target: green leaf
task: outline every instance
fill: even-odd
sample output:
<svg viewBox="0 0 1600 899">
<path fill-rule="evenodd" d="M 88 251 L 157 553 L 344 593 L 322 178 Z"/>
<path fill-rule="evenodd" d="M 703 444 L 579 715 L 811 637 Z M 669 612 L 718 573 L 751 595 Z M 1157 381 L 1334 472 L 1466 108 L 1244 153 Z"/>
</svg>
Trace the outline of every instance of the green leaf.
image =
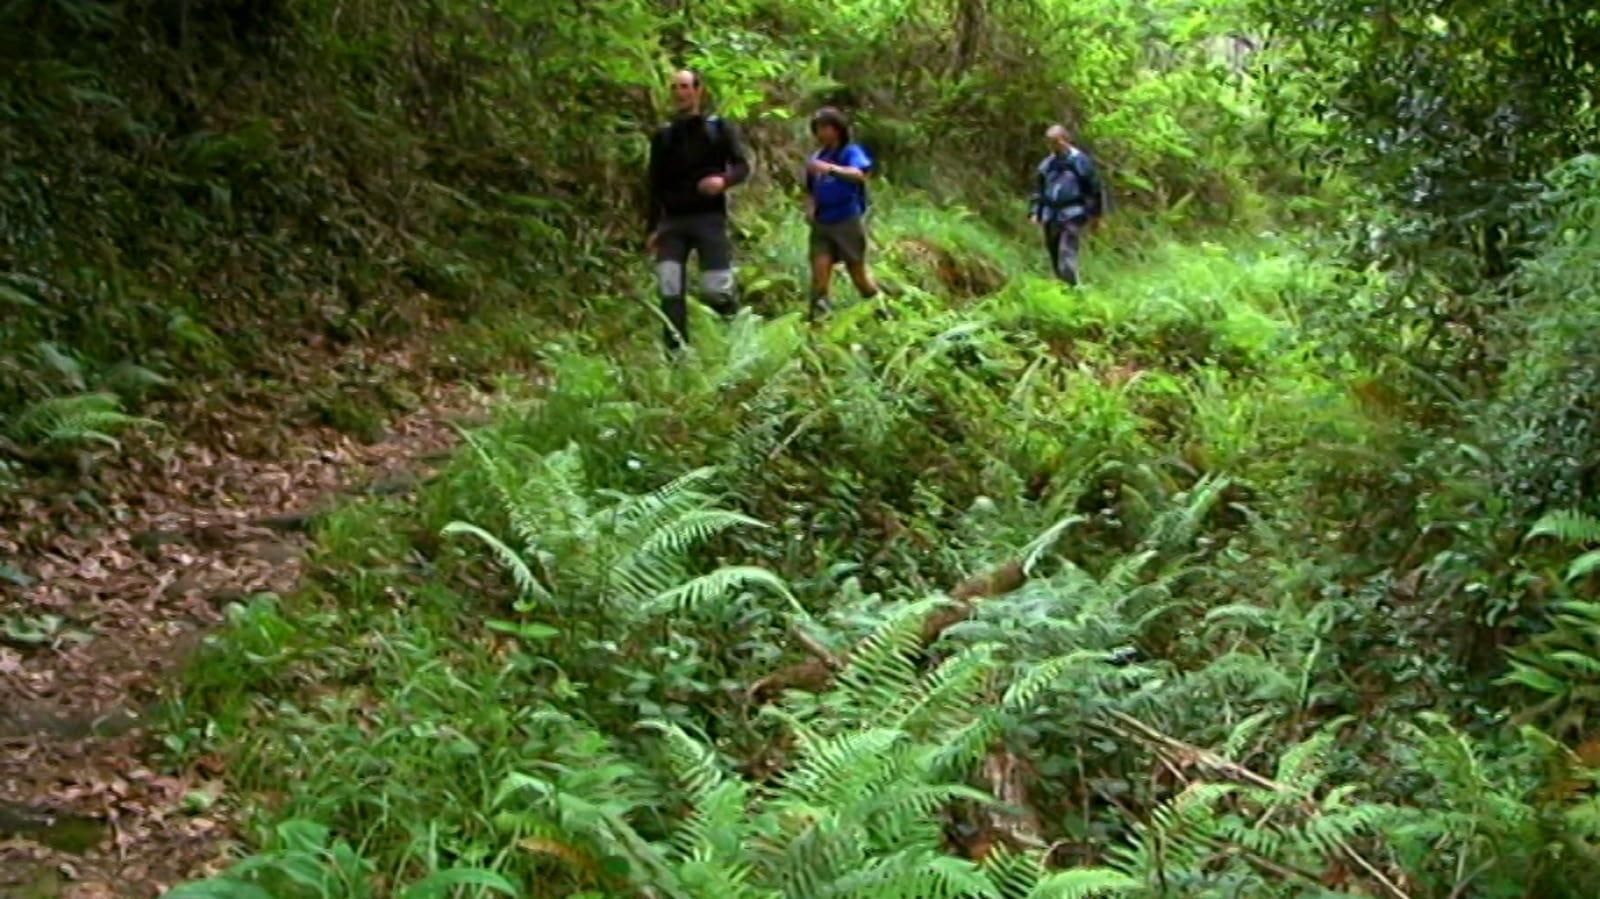
<svg viewBox="0 0 1600 899">
<path fill-rule="evenodd" d="M 559 629 L 552 626 L 534 622 L 521 623 L 503 620 L 489 620 L 485 623 L 487 628 L 494 631 L 513 635 L 533 642 L 547 640 L 557 636 L 561 633 Z"/>
<path fill-rule="evenodd" d="M 37 300 L 8 285 L 0 284 L 0 301 L 27 309 L 39 309 L 44 307 Z"/>
<path fill-rule="evenodd" d="M 1592 550 L 1580 556 L 1571 563 L 1566 574 L 1566 580 L 1571 581 L 1577 580 L 1600 568 L 1600 550 Z"/>
<path fill-rule="evenodd" d="M 1028 899 L 1088 899 L 1095 896 L 1124 893 L 1141 888 L 1139 881 L 1112 869 L 1096 867 L 1073 869 L 1054 873 L 1040 880 L 1028 895 Z"/>
<path fill-rule="evenodd" d="M 34 646 L 47 643 L 58 633 L 64 620 L 60 615 L 46 614 L 38 616 L 26 616 L 15 619 L 0 620 L 0 635 L 6 642 Z"/>
<path fill-rule="evenodd" d="M 1590 516 L 1571 510 L 1558 510 L 1544 515 L 1530 528 L 1526 535 L 1528 539 L 1541 536 L 1550 536 L 1566 543 L 1574 544 L 1600 542 L 1600 521 Z"/>
<path fill-rule="evenodd" d="M 496 558 L 511 574 L 515 582 L 524 595 L 544 601 L 551 601 L 550 595 L 538 581 L 525 561 L 518 553 L 493 534 L 476 525 L 460 521 L 452 521 L 441 528 L 441 536 L 464 534 L 475 537 L 487 545 Z"/>
<path fill-rule="evenodd" d="M 225 877 L 219 877 L 195 883 L 181 885 L 164 894 L 165 899 L 276 899 L 273 895 L 264 889 L 246 882 Z"/>
<path fill-rule="evenodd" d="M 275 828 L 277 840 L 290 852 L 316 853 L 325 848 L 331 836 L 331 830 L 326 826 L 314 821 L 303 819 L 291 819 L 280 824 Z"/>
<path fill-rule="evenodd" d="M 49 341 L 42 341 L 36 347 L 40 359 L 62 376 L 74 389 L 83 390 L 85 386 L 82 368 L 79 362 L 68 353 Z"/>
<path fill-rule="evenodd" d="M 454 868 L 436 872 L 400 892 L 401 899 L 430 899 L 444 894 L 450 887 L 467 886 L 481 887 L 514 897 L 521 895 L 515 884 L 494 871 L 478 868 Z"/>
<path fill-rule="evenodd" d="M 1550 659 L 1563 662 L 1576 669 L 1592 674 L 1600 673 L 1600 660 L 1591 655 L 1572 650 L 1561 650 L 1550 653 Z"/>
<path fill-rule="evenodd" d="M 652 605 L 658 607 L 671 607 L 682 611 L 724 598 L 735 589 L 755 585 L 763 586 L 794 604 L 794 598 L 781 578 L 763 568 L 752 566 L 728 566 L 694 579 L 659 595 L 652 601 Z"/>
<path fill-rule="evenodd" d="M 1519 683 L 1539 692 L 1551 694 L 1560 694 L 1568 688 L 1566 683 L 1524 663 L 1513 662 L 1513 671 L 1498 680 L 1502 683 Z"/>
<path fill-rule="evenodd" d="M 25 588 L 32 586 L 36 582 L 34 578 L 7 563 L 0 563 L 0 578 L 17 586 Z"/>
</svg>

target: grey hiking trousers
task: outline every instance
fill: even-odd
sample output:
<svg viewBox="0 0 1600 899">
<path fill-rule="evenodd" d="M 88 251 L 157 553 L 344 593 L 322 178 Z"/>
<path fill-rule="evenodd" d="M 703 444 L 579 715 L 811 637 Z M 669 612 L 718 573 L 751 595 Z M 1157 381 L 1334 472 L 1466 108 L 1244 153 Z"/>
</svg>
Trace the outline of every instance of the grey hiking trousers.
<svg viewBox="0 0 1600 899">
<path fill-rule="evenodd" d="M 668 349 L 677 349 L 687 342 L 688 323 L 686 271 L 690 252 L 697 253 L 705 301 L 723 316 L 731 316 L 738 309 L 732 266 L 733 246 L 728 234 L 726 217 L 718 212 L 665 218 L 657 229 L 657 280 L 662 311 L 669 323 L 664 327 L 664 338 Z"/>
<path fill-rule="evenodd" d="M 1053 221 L 1046 223 L 1044 230 L 1045 243 L 1050 256 L 1052 271 L 1058 278 L 1072 285 L 1080 284 L 1079 267 L 1079 256 L 1081 237 L 1089 222 L 1085 220 Z"/>
</svg>

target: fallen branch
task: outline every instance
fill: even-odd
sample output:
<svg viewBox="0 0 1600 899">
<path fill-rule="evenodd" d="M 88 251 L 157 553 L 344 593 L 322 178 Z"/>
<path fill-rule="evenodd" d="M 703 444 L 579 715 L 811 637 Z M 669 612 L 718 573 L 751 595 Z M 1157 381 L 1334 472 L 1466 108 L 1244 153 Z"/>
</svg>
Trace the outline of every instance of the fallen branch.
<svg viewBox="0 0 1600 899">
<path fill-rule="evenodd" d="M 821 692 L 831 684 L 836 673 L 844 668 L 848 657 L 836 654 L 814 637 L 797 626 L 790 625 L 790 633 L 798 644 L 812 654 L 814 658 L 784 667 L 754 682 L 746 691 L 747 700 L 762 703 L 790 689 L 800 689 L 809 692 Z"/>
<path fill-rule="evenodd" d="M 790 631 L 800 645 L 811 653 L 829 669 L 836 672 L 844 668 L 845 660 L 834 653 L 819 640 L 799 627 L 791 627 Z"/>
<path fill-rule="evenodd" d="M 1283 795 L 1298 795 L 1297 791 L 1216 753 L 1168 735 L 1125 713 L 1113 711 L 1107 715 L 1120 726 L 1102 724 L 1108 731 L 1146 743 L 1159 753 L 1164 752 L 1174 757 L 1180 766 L 1195 766 L 1207 769 L 1221 777 Z M 1336 837 L 1332 842 L 1348 860 L 1362 869 L 1386 890 L 1393 899 L 1410 899 L 1409 895 L 1344 840 Z M 1309 817 L 1319 817 L 1321 813 L 1314 803 L 1303 801 L 1301 807 Z"/>
<path fill-rule="evenodd" d="M 45 455 L 30 449 L 0 434 L 0 453 L 5 453 L 23 462 L 31 464 L 39 464 L 45 461 Z"/>
<path fill-rule="evenodd" d="M 813 658 L 787 666 L 754 682 L 745 693 L 752 701 L 764 702 L 789 689 L 801 689 L 814 693 L 821 692 L 832 685 L 834 677 L 848 663 L 848 656 L 835 653 L 810 634 L 797 627 L 791 627 L 790 634 Z M 970 577 L 956 585 L 948 594 L 952 602 L 931 614 L 924 623 L 920 638 L 925 646 L 932 643 L 947 629 L 974 614 L 977 600 L 999 596 L 1017 589 L 1026 581 L 1022 560 L 1012 560 L 990 570 Z"/>
<path fill-rule="evenodd" d="M 1016 590 L 1027 580 L 1022 560 L 1012 560 L 997 567 L 964 580 L 948 593 L 953 603 L 935 612 L 925 621 L 921 637 L 925 645 L 933 643 L 948 628 L 971 617 L 976 609 L 976 602 L 981 599 L 997 597 Z"/>
<path fill-rule="evenodd" d="M 1044 849 L 1049 846 L 1040 835 L 1043 827 L 1027 789 L 1027 783 L 1034 778 L 1035 772 L 1025 761 L 1001 745 L 989 751 L 980 769 L 980 776 L 991 793 L 1000 803 L 986 810 L 986 824 L 990 833 L 997 835 L 1015 850 Z"/>
</svg>

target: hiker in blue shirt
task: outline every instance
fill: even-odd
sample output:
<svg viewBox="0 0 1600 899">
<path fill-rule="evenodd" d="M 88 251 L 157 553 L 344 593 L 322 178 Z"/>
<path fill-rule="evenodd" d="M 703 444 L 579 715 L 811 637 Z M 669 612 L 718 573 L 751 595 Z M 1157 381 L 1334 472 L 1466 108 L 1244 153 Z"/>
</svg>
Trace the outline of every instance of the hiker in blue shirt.
<svg viewBox="0 0 1600 899">
<path fill-rule="evenodd" d="M 814 320 L 830 310 L 829 290 L 834 265 L 840 261 L 845 264 L 860 296 L 865 300 L 877 296 L 879 290 L 866 266 L 867 236 L 863 220 L 867 208 L 866 181 L 873 167 L 873 161 L 865 149 L 851 141 L 848 121 L 842 112 L 832 107 L 824 107 L 814 114 L 809 127 L 822 146 L 808 161 L 805 181 L 807 217 L 811 225 L 809 243 L 812 277 L 809 317 Z"/>
<path fill-rule="evenodd" d="M 1102 188 L 1092 157 L 1072 144 L 1070 133 L 1063 125 L 1055 124 L 1047 128 L 1046 137 L 1052 152 L 1038 166 L 1030 211 L 1030 219 L 1042 227 L 1054 275 L 1075 286 L 1080 282 L 1079 259 L 1082 235 L 1102 214 Z"/>
</svg>

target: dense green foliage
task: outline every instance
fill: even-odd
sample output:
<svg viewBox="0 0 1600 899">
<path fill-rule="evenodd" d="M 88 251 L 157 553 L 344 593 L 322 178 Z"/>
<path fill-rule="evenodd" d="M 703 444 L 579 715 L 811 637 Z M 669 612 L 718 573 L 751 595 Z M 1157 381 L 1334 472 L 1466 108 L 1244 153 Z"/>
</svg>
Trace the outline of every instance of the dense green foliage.
<svg viewBox="0 0 1600 899">
<path fill-rule="evenodd" d="M 989 158 L 985 185 L 1015 187 L 1039 146 L 1040 123 L 1073 109 L 1113 163 L 1113 179 L 1128 202 L 1200 194 L 1219 219 L 1241 195 L 1243 149 L 1252 137 L 1248 100 L 1220 67 L 1206 66 L 1202 38 L 1226 30 L 1227 20 L 1186 3 L 1159 2 L 1138 15 L 1119 6 L 1002 5 L 990 11 L 970 2 L 734 3 L 705 8 L 627 0 L 594 4 L 428 2 L 422 6 L 310 0 L 258 4 L 25 0 L 0 7 L 0 177 L 8 198 L 0 225 L 0 304 L 12 326 L 0 338 L 0 411 L 90 387 L 136 399 L 153 386 L 177 390 L 197 372 L 278 371 L 282 347 L 319 331 L 335 341 L 374 340 L 428 326 L 434 317 L 491 313 L 531 293 L 549 298 L 546 311 L 569 322 L 583 314 L 578 299 L 636 253 L 646 129 L 667 114 L 657 86 L 672 59 L 703 69 L 720 110 L 745 122 L 759 164 L 778 186 L 793 187 L 801 130 L 794 111 L 823 99 L 850 100 L 895 182 L 949 189 L 971 184 L 962 160 Z"/>
<path fill-rule="evenodd" d="M 1600 444 L 1600 163 L 1593 157 L 1596 14 L 1573 4 L 1355 4 L 1004 0 L 545 4 L 508 2 L 193 4 L 44 0 L 0 6 L 2 173 L 15 194 L 0 232 L 0 300 L 23 312 L 1 339 L 0 408 L 19 410 L 0 434 L 22 447 L 97 441 L 139 421 L 118 406 L 175 381 L 250 369 L 308 330 L 371 341 L 452 317 L 438 370 L 494 371 L 532 360 L 541 376 L 499 375 L 499 412 L 413 500 L 370 497 L 317 518 L 315 575 L 298 593 L 245 600 L 173 692 L 164 728 L 170 763 L 217 752 L 229 761 L 228 801 L 252 834 L 246 860 L 173 896 L 955 896 L 1588 897 L 1600 892 L 1600 751 L 1590 706 L 1600 694 L 1600 508 L 1594 500 Z M 760 171 L 734 202 L 747 311 L 726 325 L 696 308 L 696 349 L 681 366 L 662 363 L 638 250 L 642 147 L 671 64 L 698 66 L 722 111 L 745 122 Z M 855 304 L 816 328 L 799 321 L 806 235 L 794 199 L 805 112 L 822 101 L 850 106 L 885 171 L 873 185 L 874 266 L 896 294 L 886 321 Z M 1044 123 L 1075 124 L 1113 187 L 1111 224 L 1091 241 L 1084 289 L 1047 281 L 1020 199 Z"/>
<path fill-rule="evenodd" d="M 1408 356 L 1415 363 L 1451 378 L 1476 378 L 1498 370 L 1492 339 L 1501 295 L 1490 288 L 1509 276 L 1529 247 L 1536 216 L 1529 214 L 1553 169 L 1600 142 L 1600 11 L 1588 3 L 1551 0 L 1522 4 L 1498 2 L 1388 2 L 1376 7 L 1360 0 L 1264 0 L 1255 5 L 1274 52 L 1262 69 L 1272 107 L 1291 127 L 1275 129 L 1279 148 L 1323 170 L 1340 170 L 1352 184 L 1343 222 L 1351 258 L 1377 260 L 1406 283 L 1361 328 L 1414 327 L 1429 335 Z M 1315 115 L 1323 127 L 1305 128 L 1307 114 Z"/>
</svg>

